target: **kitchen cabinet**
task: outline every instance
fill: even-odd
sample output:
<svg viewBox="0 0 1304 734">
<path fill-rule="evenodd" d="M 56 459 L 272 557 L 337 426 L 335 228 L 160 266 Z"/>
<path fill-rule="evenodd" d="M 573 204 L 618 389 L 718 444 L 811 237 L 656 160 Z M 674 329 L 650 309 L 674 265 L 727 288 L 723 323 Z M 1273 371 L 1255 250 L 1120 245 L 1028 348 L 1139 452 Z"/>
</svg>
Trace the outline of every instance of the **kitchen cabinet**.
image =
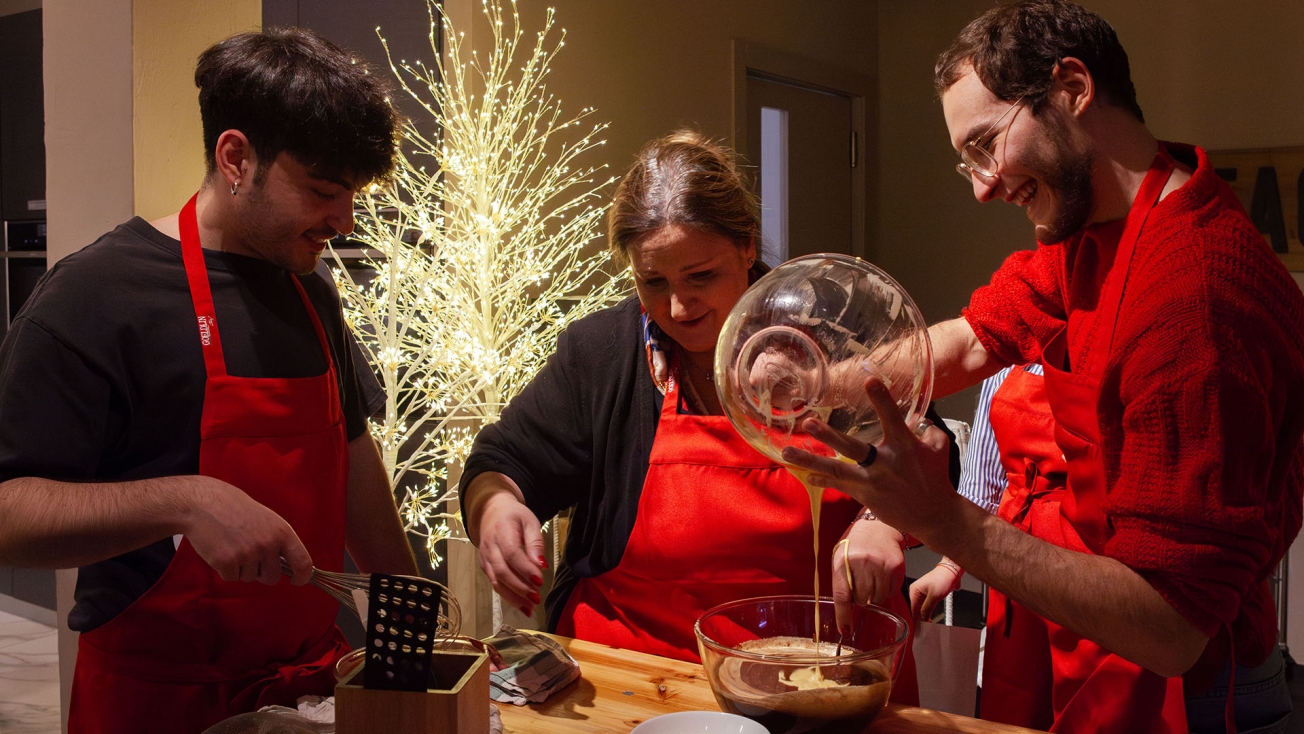
<svg viewBox="0 0 1304 734">
<path fill-rule="evenodd" d="M 263 0 L 263 26 L 297 26 L 311 30 L 365 59 L 374 73 L 387 80 L 396 91 L 393 98 L 400 111 L 414 122 L 421 131 L 433 131 L 433 119 L 423 107 L 401 90 L 389 67 L 384 48 L 377 37 L 377 26 L 386 40 L 395 63 L 402 61 L 414 62 L 419 59 L 431 66 L 434 59 L 429 38 L 430 20 L 426 0 L 387 0 L 383 2 L 360 3 L 353 0 Z"/>
<path fill-rule="evenodd" d="M 42 59 L 42 19 L 40 9 L 0 16 L 0 102 L 0 220 L 45 220 L 45 187 L 46 183 Z"/>
<path fill-rule="evenodd" d="M 9 324 L 46 270 L 44 105 L 42 63 L 42 12 L 40 9 L 0 16 L 0 188 L 0 339 L 7 333 Z M 55 608 L 55 571 L 44 569 L 0 568 L 0 595 L 50 610 Z M 27 615 L 26 609 L 13 607 L 0 598 L 0 608 L 10 607 L 12 611 Z"/>
<path fill-rule="evenodd" d="M 45 241 L 46 185 L 42 56 L 42 11 L 37 9 L 0 16 L 0 175 L 0 311 L 0 339 L 4 336 L 9 324 L 46 269 Z"/>
<path fill-rule="evenodd" d="M 42 221 L 5 221 L 0 224 L 0 340 L 4 337 L 10 324 L 36 287 L 37 282 L 47 269 L 46 242 L 46 222 Z"/>
</svg>

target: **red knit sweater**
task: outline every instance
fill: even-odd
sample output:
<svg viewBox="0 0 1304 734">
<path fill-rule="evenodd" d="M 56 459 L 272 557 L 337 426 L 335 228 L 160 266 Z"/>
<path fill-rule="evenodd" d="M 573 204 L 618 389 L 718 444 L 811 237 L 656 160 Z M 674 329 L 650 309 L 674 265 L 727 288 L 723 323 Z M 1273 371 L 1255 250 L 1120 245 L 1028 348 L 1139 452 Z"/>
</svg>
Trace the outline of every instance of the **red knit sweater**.
<svg viewBox="0 0 1304 734">
<path fill-rule="evenodd" d="M 1199 148 L 1168 144 L 1173 156 L 1196 167 L 1192 179 L 1162 200 L 1152 212 L 1138 241 L 1102 383 L 1098 410 L 1108 485 L 1105 511 L 1111 525 L 1104 552 L 1138 572 L 1189 621 L 1210 637 L 1230 623 L 1239 663 L 1256 664 L 1265 658 L 1276 638 L 1275 612 L 1265 581 L 1300 530 L 1304 460 L 1304 296 Z M 1108 345 L 1096 343 L 1098 289 L 1112 265 L 1122 225 L 1118 222 L 1091 228 L 1063 243 L 1015 253 L 973 298 L 964 314 L 986 349 L 1002 361 L 1014 364 L 1039 360 L 1042 346 L 1068 321 L 1070 365 L 1079 365 Z"/>
</svg>

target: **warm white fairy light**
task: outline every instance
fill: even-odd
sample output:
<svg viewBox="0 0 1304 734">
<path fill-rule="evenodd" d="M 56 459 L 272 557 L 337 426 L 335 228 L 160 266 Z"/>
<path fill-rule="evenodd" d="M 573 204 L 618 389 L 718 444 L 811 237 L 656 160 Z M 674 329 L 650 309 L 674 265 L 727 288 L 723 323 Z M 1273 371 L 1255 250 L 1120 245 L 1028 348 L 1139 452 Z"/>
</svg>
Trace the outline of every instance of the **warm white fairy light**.
<svg viewBox="0 0 1304 734">
<path fill-rule="evenodd" d="M 597 139 L 605 124 L 571 135 L 594 108 L 562 120 L 559 100 L 547 93 L 544 82 L 563 41 L 548 46 L 555 19 L 551 8 L 532 48 L 520 46 L 522 32 L 514 0 L 509 28 L 496 1 L 481 3 L 492 30 L 493 46 L 487 60 L 472 51 L 469 64 L 443 64 L 435 42 L 437 4 L 429 2 L 434 65 L 389 62 L 402 88 L 434 117 L 433 131 L 404 124 L 398 171 L 389 185 L 373 186 L 359 196 L 360 210 L 353 236 L 371 252 L 364 262 L 376 272 L 369 282 L 354 280 L 335 251 L 336 276 L 348 321 L 380 377 L 387 397 L 383 419 L 371 424 L 393 486 L 401 489 L 400 511 L 408 530 L 424 536 L 432 565 L 442 561 L 436 545 L 447 538 L 464 538 L 459 519 L 446 509 L 457 488 L 448 484 L 448 467 L 462 464 L 480 427 L 492 421 L 538 371 L 567 323 L 613 303 L 629 291 L 628 281 L 610 267 L 605 253 L 593 247 L 607 207 L 600 190 L 613 179 L 597 180 L 604 166 L 580 165 L 580 156 L 605 142 Z M 443 16 L 443 36 L 450 59 L 462 59 L 464 36 Z"/>
</svg>

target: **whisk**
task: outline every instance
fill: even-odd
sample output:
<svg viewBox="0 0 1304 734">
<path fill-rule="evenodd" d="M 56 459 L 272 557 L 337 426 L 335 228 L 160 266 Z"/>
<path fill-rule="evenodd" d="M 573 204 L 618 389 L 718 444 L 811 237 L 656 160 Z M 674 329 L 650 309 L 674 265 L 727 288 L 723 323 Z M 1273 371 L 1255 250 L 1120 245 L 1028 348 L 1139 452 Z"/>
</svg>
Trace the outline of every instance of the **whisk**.
<svg viewBox="0 0 1304 734">
<path fill-rule="evenodd" d="M 358 590 L 367 596 L 371 583 L 371 574 L 354 574 L 325 571 L 314 567 L 309 583 L 314 586 L 325 591 L 347 608 L 366 626 L 368 620 L 361 617 L 353 593 Z M 456 599 L 448 589 L 441 584 L 423 579 L 423 583 L 432 583 L 442 590 L 442 599 L 438 610 L 435 647 L 439 647 L 439 640 L 449 641 L 460 636 L 461 626 L 461 609 Z M 287 563 L 282 559 L 282 573 L 288 576 L 294 575 Z M 395 578 L 411 578 L 401 576 Z"/>
<path fill-rule="evenodd" d="M 505 667 L 502 657 L 493 646 L 474 638 L 461 635 L 461 612 L 459 604 L 448 588 L 436 582 L 422 581 L 439 587 L 442 592 L 442 599 L 438 610 L 436 630 L 432 642 L 432 648 L 443 649 L 458 645 L 466 645 L 489 656 L 493 669 L 500 669 Z M 329 594 L 352 612 L 365 628 L 369 620 L 362 618 L 352 592 L 360 591 L 365 595 L 369 595 L 372 574 L 354 574 L 325 571 L 314 567 L 309 583 Z M 366 647 L 353 650 L 336 661 L 336 680 L 342 680 L 364 661 Z M 282 558 L 282 573 L 288 576 L 293 575 L 287 563 Z M 395 576 L 395 578 L 413 578 L 405 576 Z"/>
</svg>

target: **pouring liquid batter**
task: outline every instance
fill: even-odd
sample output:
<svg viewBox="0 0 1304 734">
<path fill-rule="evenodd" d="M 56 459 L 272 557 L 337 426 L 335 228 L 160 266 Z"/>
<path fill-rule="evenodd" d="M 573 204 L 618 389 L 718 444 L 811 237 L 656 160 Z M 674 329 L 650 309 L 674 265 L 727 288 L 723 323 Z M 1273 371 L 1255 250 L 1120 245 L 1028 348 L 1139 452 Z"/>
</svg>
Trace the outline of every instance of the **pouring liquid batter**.
<svg viewBox="0 0 1304 734">
<path fill-rule="evenodd" d="M 783 385 L 793 396 L 802 396 L 810 393 L 809 374 L 793 374 L 781 369 L 781 373 L 764 382 L 757 395 L 759 405 L 767 407 L 765 431 L 754 437 L 743 434 L 756 446 L 755 437 L 767 441 L 775 454 L 781 453 L 783 446 L 791 443 L 791 432 L 796 428 L 795 421 L 788 422 L 783 436 L 768 435 L 779 431 L 773 419 L 778 415 L 804 412 L 808 409 L 827 422 L 831 408 L 808 406 L 802 397 L 789 398 L 783 406 L 776 405 L 773 399 L 773 388 Z M 815 651 L 817 658 L 825 655 L 821 642 L 819 550 L 820 538 L 820 522 L 823 488 L 811 485 L 808 472 L 789 466 L 787 470 L 799 480 L 808 493 L 812 516 L 814 557 L 813 592 L 815 601 L 814 634 Z M 814 665 L 783 676 L 782 681 L 801 690 L 842 686 L 847 683 L 824 678 L 821 665 Z M 780 359 L 769 364 L 771 369 L 786 364 Z"/>
<path fill-rule="evenodd" d="M 805 488 L 810 500 L 813 528 L 815 568 L 813 586 L 815 602 L 814 633 L 815 652 L 817 657 L 823 657 L 824 651 L 821 642 L 819 553 L 820 523 L 823 489 L 812 485 L 809 481 L 809 473 L 791 468 L 788 470 L 796 476 Z M 845 686 L 847 682 L 841 682 L 824 677 L 821 664 L 792 671 L 781 677 L 782 682 L 801 690 Z"/>
</svg>

